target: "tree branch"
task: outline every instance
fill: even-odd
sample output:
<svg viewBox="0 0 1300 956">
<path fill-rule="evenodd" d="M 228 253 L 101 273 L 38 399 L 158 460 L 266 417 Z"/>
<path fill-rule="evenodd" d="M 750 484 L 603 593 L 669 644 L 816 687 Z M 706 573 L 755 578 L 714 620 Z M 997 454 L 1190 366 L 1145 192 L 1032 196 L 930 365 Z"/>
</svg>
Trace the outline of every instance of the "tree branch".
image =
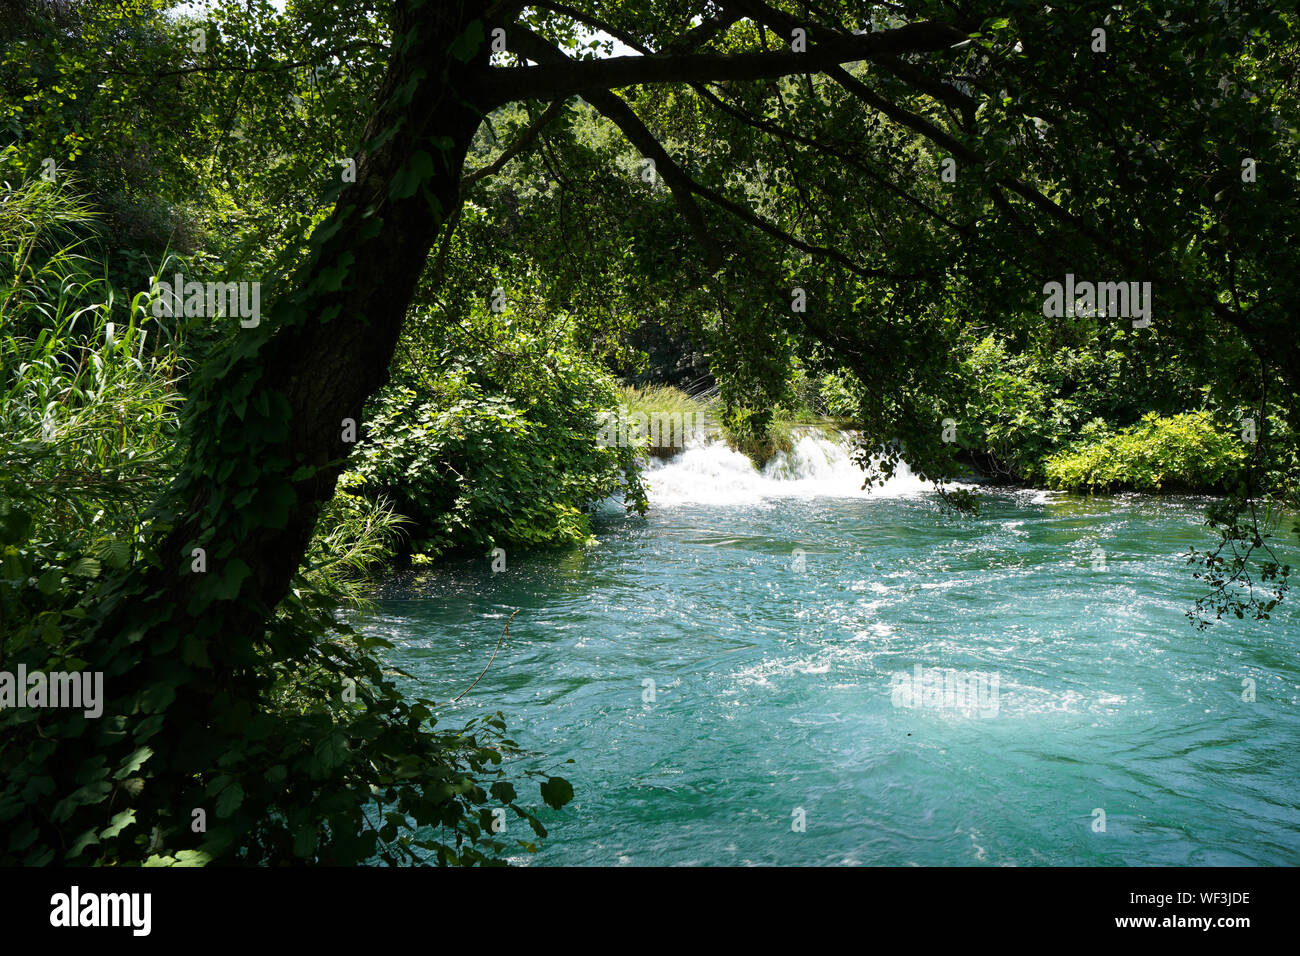
<svg viewBox="0 0 1300 956">
<path fill-rule="evenodd" d="M 726 30 L 742 17 L 737 13 L 726 11 L 720 11 L 704 20 L 681 37 L 667 44 L 666 48 L 668 52 L 681 53 L 695 50 L 704 45 Z"/>
<path fill-rule="evenodd" d="M 679 83 L 768 79 L 813 72 L 821 72 L 840 64 L 893 54 L 943 51 L 966 37 L 951 27 L 937 22 L 924 22 L 871 34 L 840 38 L 833 42 L 811 46 L 806 52 L 725 54 L 697 53 L 627 56 L 485 70 L 482 91 L 486 109 L 523 98 L 546 101 L 645 83 Z"/>
<path fill-rule="evenodd" d="M 885 278 L 897 280 L 913 280 L 925 278 L 925 273 L 895 273 L 888 270 L 864 267 L 836 249 L 807 243 L 761 217 L 717 191 L 692 181 L 690 185 L 692 192 L 718 206 L 744 222 L 785 244 L 814 256 L 821 256 L 836 262 L 850 272 L 862 278 Z"/>
<path fill-rule="evenodd" d="M 729 0 L 728 5 L 745 14 L 756 22 L 763 23 L 781 35 L 792 36 L 796 27 L 805 30 L 809 39 L 823 46 L 843 42 L 847 35 L 839 28 L 830 28 L 808 21 L 798 20 L 760 0 Z M 892 55 L 879 55 L 871 60 L 910 86 L 958 109 L 965 116 L 973 113 L 976 103 L 957 89 L 927 75 L 920 70 Z"/>
<path fill-rule="evenodd" d="M 614 92 L 597 90 L 587 93 L 584 98 L 597 110 L 617 125 L 632 144 L 653 161 L 694 235 L 703 248 L 710 271 L 715 271 L 722 266 L 724 259 L 721 249 L 709 233 L 702 214 L 692 195 L 692 182 L 625 101 Z M 540 63 L 568 61 L 564 53 L 529 30 L 516 28 L 511 34 L 509 43 L 512 51 Z"/>
<path fill-rule="evenodd" d="M 910 193 L 854 155 L 822 140 L 800 134 L 772 122 L 758 118 L 729 103 L 703 85 L 694 87 L 699 95 L 739 121 L 755 129 L 807 146 L 819 153 L 833 157 L 864 173 L 872 180 L 932 219 L 961 235 L 970 236 L 970 226 L 961 224 L 947 217 L 924 201 Z"/>
<path fill-rule="evenodd" d="M 643 55 L 651 55 L 654 51 L 644 45 L 640 40 L 598 16 L 585 11 L 581 11 L 567 4 L 553 0 L 539 0 L 537 5 L 553 12 L 589 26 L 614 38 Z"/>
<path fill-rule="evenodd" d="M 462 193 L 470 186 L 484 178 L 494 175 L 516 156 L 531 144 L 542 130 L 560 114 L 564 105 L 562 101 L 554 101 L 518 135 L 518 137 L 489 164 L 468 173 L 461 179 L 460 188 Z"/>
</svg>

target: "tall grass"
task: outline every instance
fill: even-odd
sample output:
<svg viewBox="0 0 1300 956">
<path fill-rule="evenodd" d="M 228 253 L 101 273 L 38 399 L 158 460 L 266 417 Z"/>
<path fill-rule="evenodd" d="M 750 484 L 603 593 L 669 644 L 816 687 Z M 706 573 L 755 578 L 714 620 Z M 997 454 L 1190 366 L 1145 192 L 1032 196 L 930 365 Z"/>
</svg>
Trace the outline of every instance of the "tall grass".
<svg viewBox="0 0 1300 956">
<path fill-rule="evenodd" d="M 716 396 L 694 397 L 673 386 L 651 385 L 642 387 L 625 386 L 620 389 L 620 403 L 626 405 L 629 413 L 643 412 L 647 414 L 662 413 L 693 413 L 706 416 L 712 421 L 716 421 L 721 408 Z"/>
<path fill-rule="evenodd" d="M 319 602 L 336 605 L 343 604 L 358 608 L 368 606 L 370 585 L 376 572 L 387 565 L 397 551 L 408 520 L 396 513 L 388 499 L 372 499 L 350 493 L 343 487 L 324 509 L 304 562 L 302 578 Z"/>
<path fill-rule="evenodd" d="M 0 497 L 27 503 L 39 540 L 95 538 L 101 543 L 136 537 L 142 506 L 152 498 L 173 471 L 183 368 L 177 332 L 151 318 L 145 291 L 128 300 L 119 296 L 86 253 L 93 241 L 93 215 L 70 185 L 36 182 L 0 189 Z"/>
<path fill-rule="evenodd" d="M 184 319 L 154 319 L 147 290 L 125 298 L 97 270 L 93 256 L 95 216 L 70 184 L 36 181 L 0 188 L 0 515 L 21 511 L 28 540 L 16 544 L 39 565 L 66 567 L 71 559 L 122 568 L 133 561 L 144 538 L 147 509 L 175 473 L 181 454 L 181 387 L 188 366 L 183 357 Z M 342 495 L 326 509 L 303 570 L 306 585 L 321 601 L 360 603 L 368 573 L 391 556 L 399 520 L 388 507 Z"/>
</svg>

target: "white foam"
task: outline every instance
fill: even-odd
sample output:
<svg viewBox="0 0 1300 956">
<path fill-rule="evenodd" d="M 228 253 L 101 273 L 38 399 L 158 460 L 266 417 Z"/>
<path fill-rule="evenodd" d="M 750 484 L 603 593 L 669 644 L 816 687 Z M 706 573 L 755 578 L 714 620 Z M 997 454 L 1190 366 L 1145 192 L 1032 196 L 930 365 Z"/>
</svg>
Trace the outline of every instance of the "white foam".
<svg viewBox="0 0 1300 956">
<path fill-rule="evenodd" d="M 667 462 L 653 462 L 644 472 L 652 505 L 663 505 L 685 503 L 744 503 L 784 497 L 895 497 L 929 492 L 932 485 L 915 477 L 904 463 L 900 463 L 894 476 L 885 485 L 863 489 L 865 474 L 850 458 L 848 436 L 829 437 L 815 432 L 800 435 L 789 453 L 779 451 L 760 473 L 746 456 L 732 449 L 722 440 L 708 439 L 690 443 L 684 451 Z"/>
</svg>

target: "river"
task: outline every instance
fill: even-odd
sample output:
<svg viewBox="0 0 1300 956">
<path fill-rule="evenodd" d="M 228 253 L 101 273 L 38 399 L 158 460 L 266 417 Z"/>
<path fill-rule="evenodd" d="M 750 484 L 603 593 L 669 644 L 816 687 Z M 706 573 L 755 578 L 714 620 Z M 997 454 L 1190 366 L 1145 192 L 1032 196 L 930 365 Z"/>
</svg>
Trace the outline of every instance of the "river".
<svg viewBox="0 0 1300 956">
<path fill-rule="evenodd" d="M 492 666 L 467 696 L 440 709 L 440 725 L 453 726 L 476 713 L 504 711 L 514 739 L 539 756 L 526 763 L 569 778 L 577 795 L 566 808 L 539 812 L 551 833 L 539 854 L 512 858 L 526 865 L 834 864 L 893 865 L 1294 865 L 1300 861 L 1300 809 L 1296 767 L 1300 744 L 1300 616 L 1293 598 L 1265 622 L 1229 620 L 1199 632 L 1183 617 L 1198 592 L 1184 553 L 1209 544 L 1201 501 L 1147 496 L 1084 497 L 1035 491 L 991 491 L 978 518 L 947 513 L 907 472 L 871 493 L 837 442 L 809 435 L 762 474 L 721 444 L 695 447 L 649 473 L 652 511 L 643 519 L 609 508 L 597 521 L 599 544 L 583 550 L 508 554 L 505 571 L 493 574 L 489 558 L 456 561 L 388 582 L 364 628 L 395 643 L 392 660 L 418 678 L 420 695 L 448 701 L 471 685 L 488 661 L 510 613 L 519 611 Z M 506 837 L 532 838 L 511 814 Z"/>
</svg>

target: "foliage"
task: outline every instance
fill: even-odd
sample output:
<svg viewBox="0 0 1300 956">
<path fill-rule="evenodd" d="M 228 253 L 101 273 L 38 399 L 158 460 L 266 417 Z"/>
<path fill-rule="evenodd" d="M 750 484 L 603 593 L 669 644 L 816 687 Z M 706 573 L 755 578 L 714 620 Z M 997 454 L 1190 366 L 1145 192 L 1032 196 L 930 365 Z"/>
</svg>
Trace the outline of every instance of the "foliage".
<svg viewBox="0 0 1300 956">
<path fill-rule="evenodd" d="M 480 308 L 461 325 L 445 330 L 443 341 L 411 347 L 397 383 L 378 393 L 366 418 L 366 434 L 352 471 L 342 481 L 350 493 L 387 500 L 409 523 L 410 548 L 427 560 L 453 549 L 487 550 L 497 546 L 582 545 L 590 540 L 589 505 L 621 492 L 629 509 L 645 512 L 646 503 L 634 447 L 604 446 L 597 439 L 599 416 L 615 407 L 618 395 L 611 377 L 581 351 L 573 318 L 532 313 L 520 305 L 499 314 Z"/>
<path fill-rule="evenodd" d="M 150 318 L 143 293 L 126 302 L 104 279 L 93 277 L 85 239 L 72 234 L 92 221 L 85 204 L 67 183 L 55 185 L 37 181 L 0 191 L 0 447 L 0 507 L 4 514 L 4 581 L 0 588 L 1 649 L 11 655 L 27 645 L 59 647 L 63 627 L 86 613 L 82 605 L 92 582 L 104 569 L 122 570 L 136 558 L 144 533 L 143 502 L 161 491 L 176 464 L 178 381 L 183 373 L 179 333 Z"/>
<path fill-rule="evenodd" d="M 975 345 L 968 360 L 975 396 L 966 406 L 966 415 L 958 430 L 959 439 L 965 448 L 986 455 L 990 470 L 1031 482 L 1042 479 L 1041 460 L 1058 448 L 1070 433 L 1076 405 L 1059 397 L 1059 387 L 1039 376 L 1030 355 L 1009 355 L 1005 346 L 990 336 Z"/>
<path fill-rule="evenodd" d="M 819 393 L 828 415 L 836 419 L 853 420 L 858 406 L 857 394 L 861 389 L 861 384 L 849 370 L 835 370 L 824 373 L 819 382 Z"/>
<path fill-rule="evenodd" d="M 1254 620 L 1267 620 L 1288 589 L 1292 567 L 1280 560 L 1271 543 L 1287 508 L 1286 502 L 1271 500 L 1258 501 L 1239 493 L 1210 505 L 1205 524 L 1219 537 L 1215 546 L 1206 550 L 1190 549 L 1187 563 L 1199 567 L 1192 576 L 1209 586 L 1209 592 L 1201 595 L 1185 615 L 1201 631 L 1227 613 L 1241 620 L 1249 613 Z M 1291 530 L 1300 534 L 1298 526 Z"/>
<path fill-rule="evenodd" d="M 1085 445 L 1049 458 L 1044 466 L 1049 488 L 1093 492 L 1131 490 L 1147 492 L 1212 491 L 1224 492 L 1235 487 L 1248 457 L 1240 437 L 1217 423 L 1209 412 L 1194 412 L 1165 417 L 1150 412 L 1136 425 L 1112 433 L 1100 419 L 1086 425 L 1082 433 Z"/>
<path fill-rule="evenodd" d="M 98 720 L 72 710 L 1 709 L 0 863 L 192 865 L 213 861 L 257 863 L 496 863 L 504 853 L 538 848 L 529 840 L 506 844 L 490 835 L 491 806 L 508 806 L 540 836 L 546 832 L 509 780 L 502 761 L 520 756 L 499 715 L 476 718 L 460 730 L 436 728 L 435 704 L 400 689 L 380 661 L 386 642 L 359 633 L 334 615 L 339 600 L 358 600 L 358 573 L 390 555 L 397 518 L 381 504 L 341 495 L 333 504 L 292 591 L 270 622 L 266 641 L 245 663 L 254 693 L 218 696 L 204 726 L 183 717 L 186 690 L 178 673 L 158 675 L 138 689 L 133 710 L 108 705 Z M 71 189 L 36 182 L 0 195 L 0 299 L 6 311 L 0 333 L 0 622 L 0 664 L 6 671 L 100 671 L 107 691 L 128 678 L 120 655 L 84 640 L 101 598 L 100 579 L 146 559 L 149 523 L 138 502 L 159 493 L 176 469 L 182 371 L 180 339 L 151 318 L 147 293 L 134 296 L 121 316 L 121 298 L 105 280 L 90 278 L 80 239 L 61 246 L 56 237 L 90 223 L 85 209 Z M 179 791 L 161 786 L 159 765 L 179 751 L 194 768 Z M 523 770 L 542 779 L 542 799 L 556 807 L 570 791 L 560 778 Z M 187 641 L 183 659 L 198 668 L 208 659 L 203 644 Z M 56 780 L 62 766 L 74 770 L 76 787 L 60 793 Z M 206 827 L 194 831 L 199 810 Z"/>
<path fill-rule="evenodd" d="M 90 285 L 49 230 L 20 256 L 6 258 L 4 393 L 14 399 L 0 513 L 7 662 L 104 670 L 113 690 L 103 721 L 0 713 L 0 819 L 10 837 L 5 860 L 98 862 L 351 861 L 368 857 L 483 863 L 485 800 L 516 804 L 495 760 L 510 749 L 494 723 L 458 733 L 435 729 L 429 704 L 402 699 L 375 661 L 382 647 L 335 627 L 332 596 L 302 575 L 352 574 L 393 547 L 394 513 L 433 551 L 500 540 L 576 541 L 586 532 L 581 508 L 621 484 L 638 505 L 634 449 L 603 449 L 592 438 L 594 416 L 617 396 L 597 367 L 640 368 L 631 333 L 658 324 L 708 358 L 728 430 L 760 457 L 779 437 L 780 410 L 802 415 L 812 375 L 844 372 L 856 423 L 887 474 L 904 452 L 919 475 L 942 476 L 981 453 L 1009 474 L 1047 473 L 1080 487 L 1224 487 L 1239 466 L 1233 442 L 1204 422 L 1245 406 L 1279 410 L 1271 435 L 1294 436 L 1300 417 L 1300 293 L 1292 235 L 1300 206 L 1294 14 L 1258 5 L 1171 2 L 1015 4 L 991 18 L 962 4 L 745 3 L 697 24 L 689 4 L 613 2 L 543 6 L 395 3 L 379 16 L 369 0 L 221 1 L 196 19 L 159 0 L 26 3 L 0 26 L 0 162 L 13 178 L 75 169 L 108 217 L 105 287 Z M 703 50 L 655 63 L 732 67 L 786 48 L 793 23 L 816 20 L 798 69 L 775 80 L 673 75 L 670 82 L 625 83 L 628 64 L 585 63 L 584 106 L 569 102 L 535 71 L 502 99 L 484 26 L 508 14 L 504 32 L 588 61 L 615 38 L 639 51 Z M 173 247 L 210 273 L 268 279 L 268 319 L 257 329 L 169 327 L 147 321 L 136 298 L 109 336 L 111 288 L 141 288 Z M 1150 329 L 1040 321 L 1042 277 L 1065 274 L 1153 281 L 1161 304 Z M 329 504 L 346 455 L 336 431 L 344 415 L 361 418 L 366 446 L 392 456 L 358 464 L 352 498 Z M 905 53 L 805 67 L 828 49 L 895 27 Z M 1294 477 L 1294 438 L 1257 472 Z M 1103 12 L 1112 52 L 1091 56 L 1086 40 Z M 647 140 L 659 150 L 660 177 L 637 176 Z M 322 510 L 347 531 L 310 545 Z M 1234 513 L 1223 541 L 1263 540 Z M 203 835 L 189 828 L 186 810 L 207 806 L 213 823 Z M 339 158 L 361 157 L 362 179 L 347 189 Z M 511 291 L 510 310 L 485 312 L 493 287 Z M 553 806 L 572 795 L 556 777 L 540 793 Z M 956 443 L 942 439 L 943 418 L 961 419 Z M 213 564 L 201 574 L 188 561 L 201 546 Z M 937 175 L 943 161 L 957 162 L 957 186 Z M 187 400 L 172 415 L 181 374 Z"/>
</svg>

